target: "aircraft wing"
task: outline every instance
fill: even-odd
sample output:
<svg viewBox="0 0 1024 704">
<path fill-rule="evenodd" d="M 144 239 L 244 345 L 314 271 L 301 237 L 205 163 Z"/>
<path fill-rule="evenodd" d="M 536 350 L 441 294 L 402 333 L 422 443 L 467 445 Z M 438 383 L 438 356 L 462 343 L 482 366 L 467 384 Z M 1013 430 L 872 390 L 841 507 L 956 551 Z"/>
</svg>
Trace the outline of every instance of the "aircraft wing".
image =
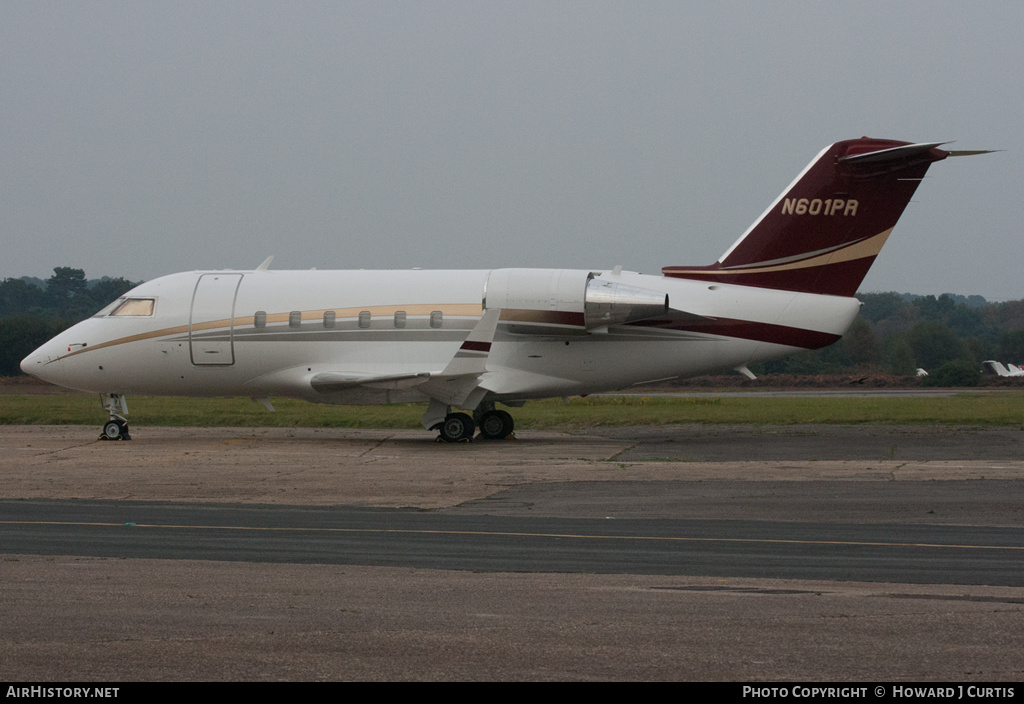
<svg viewBox="0 0 1024 704">
<path fill-rule="evenodd" d="M 464 407 L 475 407 L 487 392 L 479 383 L 487 370 L 487 363 L 501 310 L 497 308 L 486 309 L 484 314 L 442 372 L 432 376 L 420 389 L 424 393 L 442 403 Z"/>
<path fill-rule="evenodd" d="M 376 375 L 353 372 L 324 372 L 314 375 L 309 382 L 312 388 L 319 393 L 328 394 L 360 387 L 396 390 L 419 386 L 422 393 L 446 404 L 463 405 L 478 388 L 481 376 L 488 370 L 486 366 L 501 309 L 488 309 L 442 371 L 424 371 L 382 375 Z M 485 391 L 481 389 L 478 393 L 481 397 Z"/>
<path fill-rule="evenodd" d="M 423 383 L 431 376 L 431 372 L 424 372 L 389 375 L 371 375 L 352 372 L 325 372 L 314 375 L 310 380 L 310 384 L 315 391 L 325 394 L 333 393 L 359 387 L 365 387 L 383 389 L 405 389 Z"/>
</svg>

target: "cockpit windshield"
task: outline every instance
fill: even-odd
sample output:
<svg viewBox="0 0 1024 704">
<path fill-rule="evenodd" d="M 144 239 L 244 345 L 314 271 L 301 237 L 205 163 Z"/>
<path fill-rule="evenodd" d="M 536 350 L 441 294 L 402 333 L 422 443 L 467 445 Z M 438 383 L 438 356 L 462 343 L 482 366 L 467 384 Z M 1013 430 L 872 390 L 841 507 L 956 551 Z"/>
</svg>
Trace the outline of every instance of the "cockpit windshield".
<svg viewBox="0 0 1024 704">
<path fill-rule="evenodd" d="M 139 317 L 152 316 L 155 308 L 155 298 L 120 298 L 107 306 L 97 313 L 94 317 L 121 316 L 132 316 Z"/>
</svg>

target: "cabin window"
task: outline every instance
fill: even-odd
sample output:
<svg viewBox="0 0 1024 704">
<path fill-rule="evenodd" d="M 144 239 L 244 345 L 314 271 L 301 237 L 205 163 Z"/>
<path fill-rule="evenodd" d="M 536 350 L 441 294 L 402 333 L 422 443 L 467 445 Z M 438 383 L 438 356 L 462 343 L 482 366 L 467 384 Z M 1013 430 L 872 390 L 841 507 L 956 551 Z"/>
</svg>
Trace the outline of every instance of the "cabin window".
<svg viewBox="0 0 1024 704">
<path fill-rule="evenodd" d="M 406 326 L 407 316 L 405 311 L 396 311 L 394 315 L 394 328 L 405 328 Z"/>
<path fill-rule="evenodd" d="M 360 328 L 369 328 L 371 324 L 371 315 L 370 311 L 360 311 L 358 318 L 358 324 Z"/>
<path fill-rule="evenodd" d="M 432 311 L 430 315 L 430 328 L 441 328 L 443 323 L 443 315 L 442 311 Z"/>
<path fill-rule="evenodd" d="M 291 311 L 289 314 L 289 327 L 295 329 L 300 328 L 302 320 L 302 316 L 301 311 Z"/>
<path fill-rule="evenodd" d="M 266 311 L 257 311 L 254 315 L 254 327 L 260 329 L 265 328 L 267 323 L 267 315 Z"/>
<path fill-rule="evenodd" d="M 332 329 L 335 327 L 336 319 L 336 311 L 325 311 L 323 317 L 323 325 L 325 328 Z"/>
<path fill-rule="evenodd" d="M 109 313 L 110 316 L 153 316 L 155 305 L 155 299 L 151 298 L 126 298 Z"/>
</svg>

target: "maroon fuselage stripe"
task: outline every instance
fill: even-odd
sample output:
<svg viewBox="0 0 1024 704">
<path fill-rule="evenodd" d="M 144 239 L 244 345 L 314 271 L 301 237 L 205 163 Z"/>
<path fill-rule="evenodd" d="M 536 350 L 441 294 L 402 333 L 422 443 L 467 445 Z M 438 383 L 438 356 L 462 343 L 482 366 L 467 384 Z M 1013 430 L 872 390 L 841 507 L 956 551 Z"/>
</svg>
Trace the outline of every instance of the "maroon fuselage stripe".
<svg viewBox="0 0 1024 704">
<path fill-rule="evenodd" d="M 777 271 L 751 271 L 720 269 L 717 265 L 686 267 L 684 273 L 677 273 L 667 266 L 663 271 L 664 276 L 747 286 L 812 293 L 824 293 L 843 296 L 853 296 L 876 257 L 871 256 L 839 263 Z"/>
<path fill-rule="evenodd" d="M 465 350 L 473 351 L 490 352 L 492 342 L 473 341 L 464 341 L 460 349 Z"/>
<path fill-rule="evenodd" d="M 817 349 L 828 346 L 841 339 L 841 335 L 780 325 L 724 318 L 718 318 L 713 320 L 701 321 L 687 321 L 667 319 L 653 319 L 628 323 L 629 326 L 646 327 L 701 333 L 765 342 L 809 349 Z"/>
</svg>

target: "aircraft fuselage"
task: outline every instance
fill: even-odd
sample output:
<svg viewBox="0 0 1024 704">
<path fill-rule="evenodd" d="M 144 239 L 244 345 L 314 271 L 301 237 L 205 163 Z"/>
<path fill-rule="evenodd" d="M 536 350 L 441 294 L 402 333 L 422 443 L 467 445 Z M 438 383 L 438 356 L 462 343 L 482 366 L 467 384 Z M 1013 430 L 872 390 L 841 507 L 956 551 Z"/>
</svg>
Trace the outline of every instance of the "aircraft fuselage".
<svg viewBox="0 0 1024 704">
<path fill-rule="evenodd" d="M 599 392 L 655 380 L 691 376 L 775 358 L 803 349 L 824 346 L 841 337 L 857 313 L 860 303 L 853 298 L 715 284 L 626 272 L 522 269 L 518 270 L 472 271 L 197 271 L 161 277 L 131 290 L 125 299 L 152 299 L 152 315 L 98 315 L 79 323 L 46 344 L 23 362 L 25 372 L 67 387 L 104 394 L 217 396 L 284 396 L 319 402 L 354 404 L 427 400 L 419 389 L 363 386 L 327 393 L 316 392 L 309 381 L 321 373 L 346 373 L 357 379 L 442 371 L 482 316 L 486 298 L 497 299 L 493 279 L 502 278 L 508 289 L 525 279 L 524 293 L 516 293 L 516 310 L 548 315 L 511 317 L 499 321 L 481 383 L 491 400 L 515 400 Z M 589 329 L 566 316 L 581 313 L 587 276 L 668 295 L 669 311 L 653 318 Z M 577 283 L 577 295 L 560 293 L 548 280 L 558 278 Z"/>
<path fill-rule="evenodd" d="M 854 294 L 931 164 L 958 153 L 939 149 L 940 143 L 911 143 L 863 137 L 827 146 L 729 249 L 711 266 L 665 266 L 660 275 L 578 269 L 501 269 L 470 271 L 270 271 L 265 264 L 252 271 L 197 271 L 163 277 L 141 285 L 103 311 L 54 338 L 21 362 L 23 371 L 63 386 L 100 393 L 110 417 L 102 438 L 128 439 L 125 395 L 292 397 L 320 403 L 353 404 L 429 401 L 422 423 L 450 442 L 470 440 L 478 424 L 483 438 L 508 438 L 515 425 L 509 412 L 494 408 L 495 401 L 515 405 L 529 399 L 594 393 L 734 368 L 750 376 L 746 365 L 832 344 L 845 333 L 860 309 Z"/>
</svg>

